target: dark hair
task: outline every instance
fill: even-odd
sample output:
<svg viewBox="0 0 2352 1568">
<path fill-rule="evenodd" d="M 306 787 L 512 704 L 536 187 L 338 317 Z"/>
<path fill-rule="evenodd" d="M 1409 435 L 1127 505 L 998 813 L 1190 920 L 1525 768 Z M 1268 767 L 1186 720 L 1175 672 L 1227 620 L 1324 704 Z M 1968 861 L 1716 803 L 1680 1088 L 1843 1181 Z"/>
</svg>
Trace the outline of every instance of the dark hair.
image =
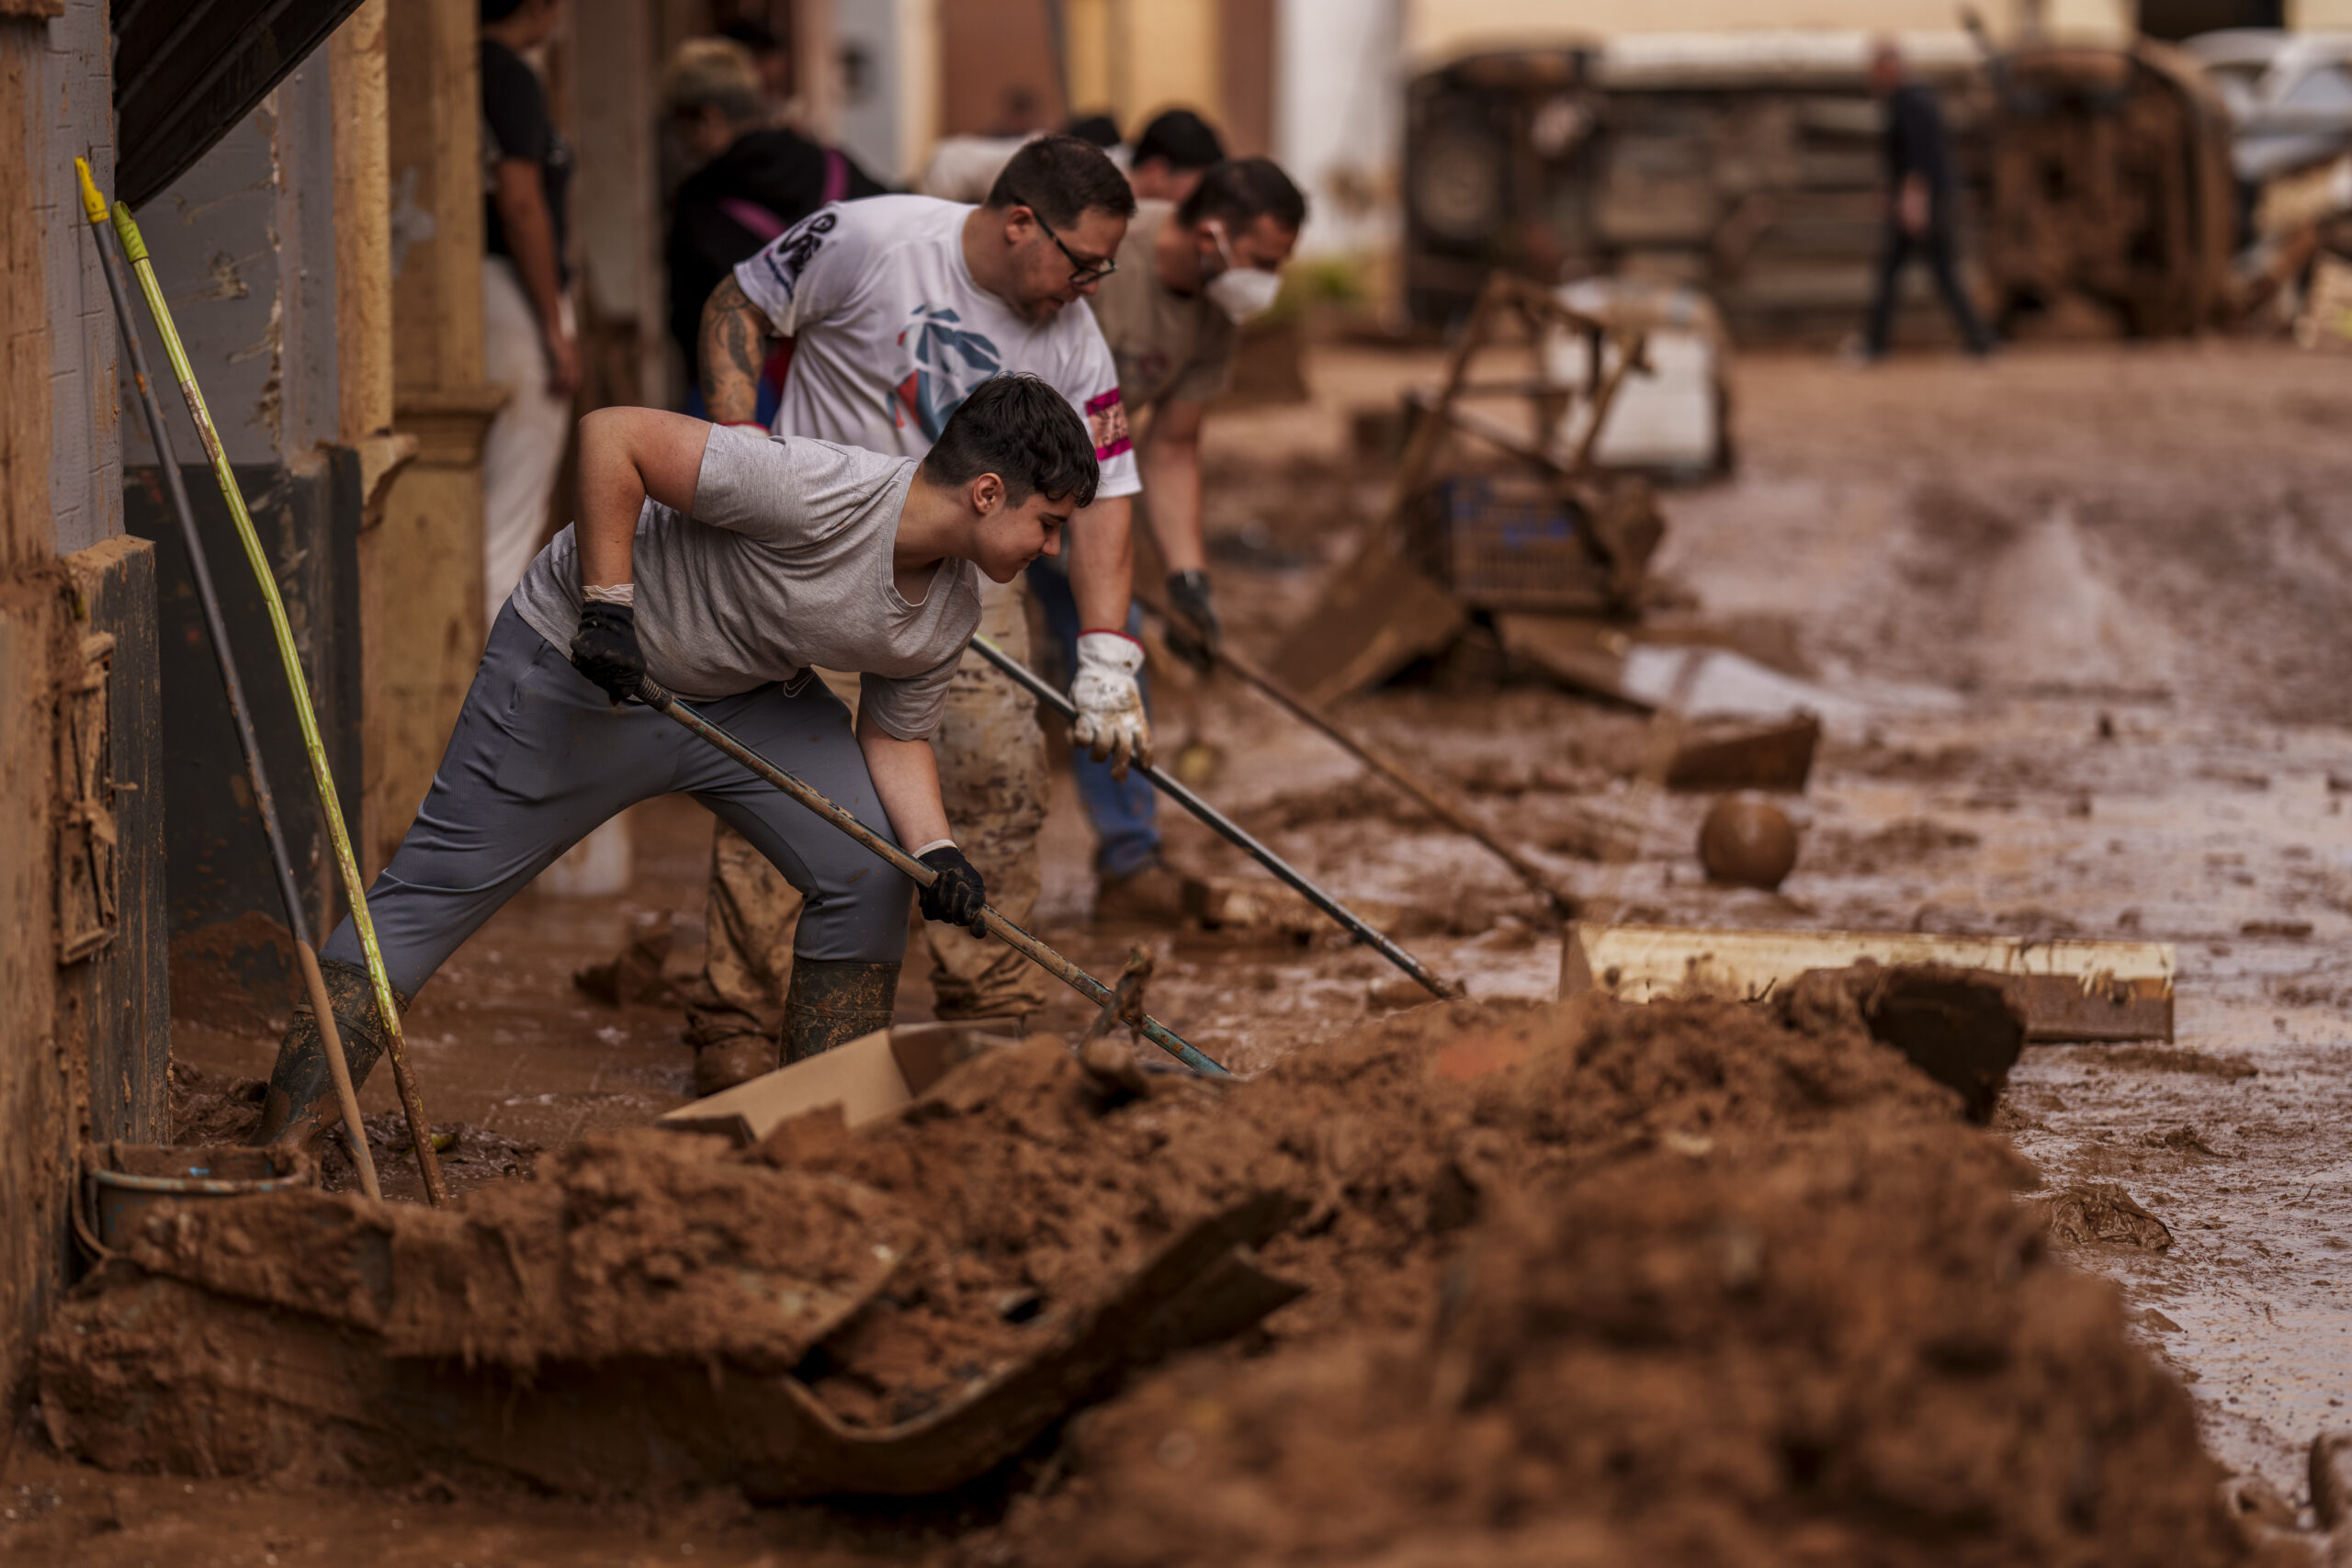
<svg viewBox="0 0 2352 1568">
<path fill-rule="evenodd" d="M 504 20 L 521 8 L 522 0 L 478 0 L 478 17 L 481 24 L 492 25 Z"/>
<path fill-rule="evenodd" d="M 717 29 L 718 34 L 743 46 L 756 57 L 783 51 L 784 46 L 771 28 L 756 19 L 744 18 Z"/>
<path fill-rule="evenodd" d="M 1064 128 L 1063 133 L 1089 142 L 1106 150 L 1117 145 L 1121 139 L 1116 121 L 1108 114 L 1100 112 L 1073 118 Z"/>
<path fill-rule="evenodd" d="M 1133 217 L 1136 203 L 1125 177 L 1099 147 L 1069 135 L 1049 135 L 1032 140 L 1018 149 L 996 178 L 985 205 L 997 210 L 1027 205 L 1056 230 L 1072 226 L 1088 210 L 1102 210 L 1122 220 Z"/>
<path fill-rule="evenodd" d="M 986 473 L 996 473 L 1005 485 L 1009 502 L 1018 507 L 1035 493 L 1081 508 L 1093 502 L 1100 477 L 1092 439 L 1085 423 L 1067 398 L 1039 378 L 1027 374 L 1001 374 L 982 382 L 959 405 L 922 462 L 922 476 L 936 485 L 957 488 Z"/>
<path fill-rule="evenodd" d="M 1304 226 L 1307 209 L 1306 197 L 1285 173 L 1270 158 L 1257 157 L 1222 162 L 1211 167 L 1177 209 L 1178 221 L 1187 226 L 1210 219 L 1221 219 L 1235 230 L 1247 228 L 1261 216 L 1272 216 L 1278 226 L 1295 232 Z"/>
<path fill-rule="evenodd" d="M 1134 167 L 1157 158 L 1173 168 L 1186 171 L 1204 169 L 1225 160 L 1226 154 L 1220 136 L 1202 117 L 1190 109 L 1169 109 L 1151 118 L 1136 140 L 1130 165 Z"/>
</svg>

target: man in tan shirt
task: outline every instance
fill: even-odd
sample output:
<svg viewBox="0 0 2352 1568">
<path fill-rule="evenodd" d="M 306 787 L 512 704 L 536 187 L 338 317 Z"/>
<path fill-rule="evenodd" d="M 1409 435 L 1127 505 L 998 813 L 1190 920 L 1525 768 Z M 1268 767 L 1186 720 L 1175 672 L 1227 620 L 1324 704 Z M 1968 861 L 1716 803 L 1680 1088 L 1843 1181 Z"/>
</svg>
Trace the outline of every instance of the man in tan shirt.
<svg viewBox="0 0 2352 1568">
<path fill-rule="evenodd" d="M 1192 636 L 1171 627 L 1171 648 L 1204 665 L 1221 636 L 1207 578 L 1201 519 L 1200 436 L 1207 404 L 1227 384 L 1238 325 L 1270 307 L 1306 214 L 1304 196 L 1272 160 L 1252 157 L 1211 167 L 1181 205 L 1143 199 L 1091 307 L 1116 365 L 1122 399 L 1132 420 L 1151 411 L 1137 453 L 1147 521 L 1168 568 L 1168 602 L 1191 626 Z M 1080 794 L 1097 832 L 1097 918 L 1166 919 L 1181 911 L 1179 881 L 1161 863 L 1153 787 L 1137 774 L 1120 779 L 1080 749 L 1073 758 Z M 1073 668 L 1080 626 L 1066 568 L 1029 573 L 1051 633 Z M 1139 630 L 1140 613 L 1130 607 L 1127 631 Z"/>
</svg>

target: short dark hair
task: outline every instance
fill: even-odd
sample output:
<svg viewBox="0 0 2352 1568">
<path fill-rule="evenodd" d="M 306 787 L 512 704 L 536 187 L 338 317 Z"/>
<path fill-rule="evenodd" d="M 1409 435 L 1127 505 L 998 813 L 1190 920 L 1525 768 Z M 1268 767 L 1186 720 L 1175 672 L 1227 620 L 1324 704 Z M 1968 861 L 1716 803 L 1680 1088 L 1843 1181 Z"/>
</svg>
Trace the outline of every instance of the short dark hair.
<svg viewBox="0 0 2352 1568">
<path fill-rule="evenodd" d="M 1211 167 L 1177 209 L 1178 221 L 1187 226 L 1210 219 L 1220 219 L 1235 229 L 1248 228 L 1261 216 L 1272 216 L 1278 226 L 1295 232 L 1304 226 L 1308 204 L 1304 195 L 1283 171 L 1271 158 L 1256 157 L 1222 162 Z"/>
<path fill-rule="evenodd" d="M 1010 504 L 1019 507 L 1035 493 L 1081 508 L 1092 503 L 1101 476 L 1094 446 L 1086 424 L 1066 397 L 1039 378 L 1027 374 L 1002 374 L 981 382 L 956 409 L 922 462 L 924 478 L 943 487 L 960 487 L 986 473 L 996 473 L 1005 485 Z"/>
<path fill-rule="evenodd" d="M 1122 220 L 1134 217 L 1136 200 L 1125 176 L 1098 146 L 1069 135 L 1047 135 L 1032 140 L 1018 149 L 999 175 L 984 205 L 999 210 L 1026 205 L 1057 230 L 1073 226 L 1087 210 L 1102 210 Z"/>
<path fill-rule="evenodd" d="M 1196 112 L 1175 107 L 1152 118 L 1136 140 L 1130 166 L 1138 166 L 1156 158 L 1176 169 L 1187 171 L 1205 169 L 1225 160 L 1226 152 L 1219 134 Z"/>
<path fill-rule="evenodd" d="M 1116 145 L 1121 139 L 1116 122 L 1110 115 L 1097 112 L 1074 118 L 1064 128 L 1064 133 L 1106 149 Z"/>
</svg>

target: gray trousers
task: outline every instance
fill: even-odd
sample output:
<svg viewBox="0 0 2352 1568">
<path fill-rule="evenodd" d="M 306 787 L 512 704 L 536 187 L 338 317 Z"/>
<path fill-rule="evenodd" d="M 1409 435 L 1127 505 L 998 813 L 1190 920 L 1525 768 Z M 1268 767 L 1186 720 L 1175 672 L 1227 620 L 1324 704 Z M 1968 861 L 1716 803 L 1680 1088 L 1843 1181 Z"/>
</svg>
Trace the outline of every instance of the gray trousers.
<svg viewBox="0 0 2352 1568">
<path fill-rule="evenodd" d="M 794 950 L 807 958 L 894 963 L 903 959 L 913 885 L 865 848 L 669 718 L 634 703 L 618 709 L 507 604 L 501 611 L 428 795 L 395 856 L 368 891 L 368 907 L 391 985 L 409 998 L 494 912 L 586 834 L 634 803 L 669 793 L 689 794 L 750 841 L 806 900 Z M 843 704 L 810 673 L 790 690 L 777 684 L 692 706 L 766 759 L 794 773 L 895 844 Z M 366 960 L 347 917 L 328 941 L 322 956 L 358 965 Z"/>
</svg>

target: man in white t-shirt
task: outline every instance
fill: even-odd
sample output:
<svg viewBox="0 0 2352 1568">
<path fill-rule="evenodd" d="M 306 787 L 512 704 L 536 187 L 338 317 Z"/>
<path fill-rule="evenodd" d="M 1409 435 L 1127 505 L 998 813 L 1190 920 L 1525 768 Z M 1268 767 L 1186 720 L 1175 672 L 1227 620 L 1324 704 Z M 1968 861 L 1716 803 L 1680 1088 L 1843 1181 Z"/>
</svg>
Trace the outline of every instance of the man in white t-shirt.
<svg viewBox="0 0 2352 1568">
<path fill-rule="evenodd" d="M 1102 475 L 1097 501 L 1070 525 L 1071 581 L 1082 630 L 1070 696 L 1080 710 L 1072 738 L 1115 765 L 1149 758 L 1149 733 L 1136 681 L 1143 650 L 1125 631 L 1131 576 L 1130 503 L 1140 486 L 1113 356 L 1082 300 L 1108 275 L 1135 204 L 1123 175 L 1091 143 L 1048 136 L 1022 146 L 978 208 L 919 197 L 882 197 L 823 208 L 741 265 L 714 292 L 704 314 L 701 355 L 707 407 L 722 422 L 752 419 L 759 368 L 776 338 L 793 345 L 775 431 L 919 457 L 971 389 L 1008 370 L 1035 374 L 1059 389 L 1088 422 Z M 1007 917 L 1024 920 L 1037 891 L 1036 838 L 1043 822 L 1046 764 L 1032 701 L 981 660 L 968 656 L 952 688 L 938 743 L 948 805 Z M 790 892 L 721 832 L 715 843 L 705 976 L 689 993 L 689 1037 L 704 1063 L 730 1038 L 763 1032 L 763 996 L 785 979 L 791 920 Z M 949 1018 L 1015 1018 L 1038 1010 L 1046 997 L 1041 978 L 1011 950 L 943 929 L 927 933 L 937 1012 Z M 1026 656 L 1026 632 L 1016 586 L 984 593 L 982 633 Z"/>
<path fill-rule="evenodd" d="M 957 664 L 980 619 L 980 582 L 1013 581 L 1092 496 L 1099 474 L 1088 432 L 1056 390 L 1029 377 L 1006 377 L 968 399 L 922 460 L 729 429 L 656 410 L 608 408 L 581 422 L 580 520 L 538 554 L 500 614 L 426 801 L 368 899 L 389 979 L 401 1006 L 495 910 L 581 838 L 638 800 L 689 793 L 752 843 L 806 900 L 780 1035 L 747 1052 L 746 1073 L 804 1059 L 890 1023 L 907 926 L 910 884 L 835 827 L 662 715 L 631 700 L 647 673 L 940 874 L 920 898 L 926 918 L 977 929 L 988 888 L 951 835 L 932 746 Z M 282 1040 L 255 1141 L 312 1143 L 336 1115 L 315 1016 L 304 1006 Z M 320 954 L 355 1086 L 384 1048 L 361 948 L 346 919 Z M 864 674 L 857 720 L 814 674 L 819 666 Z"/>
<path fill-rule="evenodd" d="M 1201 434 L 1208 405 L 1226 387 L 1239 325 L 1271 307 L 1306 215 L 1306 198 L 1272 160 L 1254 158 L 1218 163 L 1199 176 L 1180 206 L 1142 197 L 1119 252 L 1120 267 L 1090 305 L 1119 369 L 1124 407 L 1145 428 L 1137 454 L 1148 528 L 1167 568 L 1167 603 L 1185 623 L 1169 626 L 1169 650 L 1206 671 L 1222 632 L 1211 599 L 1202 526 Z M 1081 754 L 1073 759 L 1076 790 L 1096 832 L 1096 919 L 1170 922 L 1182 916 L 1182 878 L 1161 860 L 1154 787 L 1141 776 L 1116 777 L 1109 768 Z M 1080 622 L 1065 574 L 1050 561 L 1030 570 L 1027 582 L 1066 665 L 1074 660 Z M 1130 633 L 1141 629 L 1139 610 L 1126 623 Z"/>
</svg>

